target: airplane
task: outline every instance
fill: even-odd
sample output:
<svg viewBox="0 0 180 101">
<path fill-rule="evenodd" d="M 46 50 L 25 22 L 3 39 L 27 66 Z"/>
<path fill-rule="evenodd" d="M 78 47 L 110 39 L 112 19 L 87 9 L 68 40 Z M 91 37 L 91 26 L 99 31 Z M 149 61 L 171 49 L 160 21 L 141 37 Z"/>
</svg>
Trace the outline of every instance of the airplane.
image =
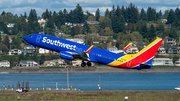
<svg viewBox="0 0 180 101">
<path fill-rule="evenodd" d="M 151 63 L 155 55 L 163 40 L 164 39 L 158 38 L 151 43 L 143 49 L 137 53 L 135 54 L 117 54 L 120 52 L 124 52 L 129 47 L 131 43 L 127 45 L 124 49 L 110 52 L 109 50 L 96 48 L 97 47 L 89 46 L 85 45 L 70 41 L 52 36 L 42 34 L 38 34 L 34 33 L 36 34 L 30 34 L 29 36 L 25 36 L 22 38 L 30 44 L 30 45 L 39 47 L 47 49 L 54 51 L 59 52 L 59 56 L 62 58 L 70 60 L 78 59 L 82 59 L 82 61 L 81 66 L 84 67 L 87 65 L 87 66 L 91 66 L 91 62 L 94 62 L 103 64 L 114 67 L 119 68 L 138 69 L 138 70 L 143 69 L 148 69 L 152 67 L 154 65 Z"/>
</svg>

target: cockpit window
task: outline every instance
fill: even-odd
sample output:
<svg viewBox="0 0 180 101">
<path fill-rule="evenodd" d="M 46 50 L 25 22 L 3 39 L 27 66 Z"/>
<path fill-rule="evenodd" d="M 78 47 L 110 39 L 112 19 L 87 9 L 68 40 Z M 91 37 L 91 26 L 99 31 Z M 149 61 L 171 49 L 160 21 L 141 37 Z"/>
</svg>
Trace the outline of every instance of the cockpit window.
<svg viewBox="0 0 180 101">
<path fill-rule="evenodd" d="M 34 37 L 31 35 L 29 35 L 29 37 Z"/>
</svg>

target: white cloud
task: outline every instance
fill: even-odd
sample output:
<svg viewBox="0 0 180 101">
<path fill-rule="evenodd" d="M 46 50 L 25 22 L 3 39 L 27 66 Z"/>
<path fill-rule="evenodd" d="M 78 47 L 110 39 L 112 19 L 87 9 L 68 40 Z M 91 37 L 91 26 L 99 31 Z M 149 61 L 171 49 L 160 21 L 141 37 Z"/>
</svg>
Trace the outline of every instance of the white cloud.
<svg viewBox="0 0 180 101">
<path fill-rule="evenodd" d="M 39 0 L 0 0 L 0 7 L 6 7 L 17 6 L 21 5 L 22 6 L 24 4 L 33 4 L 37 2 Z"/>
<path fill-rule="evenodd" d="M 162 13 L 163 11 L 163 14 L 165 10 L 170 10 L 171 9 L 175 10 L 177 7 L 167 7 L 164 6 L 160 7 L 156 7 L 156 10 L 157 12 L 161 10 Z M 179 8 L 180 8 L 180 6 L 178 7 Z"/>
<path fill-rule="evenodd" d="M 159 1 L 157 0 L 126 0 L 127 3 L 132 3 L 130 2 L 135 3 L 159 3 Z M 121 1 L 122 0 L 120 0 L 120 1 Z"/>
<path fill-rule="evenodd" d="M 112 5 L 113 5 L 117 6 L 118 4 L 121 8 L 122 5 L 127 6 L 131 1 L 136 7 L 137 5 L 139 12 L 143 7 L 146 11 L 148 7 L 148 6 L 156 9 L 157 12 L 161 10 L 162 10 L 163 13 L 165 10 L 174 9 L 174 10 L 176 9 L 178 4 L 180 4 L 180 0 L 179 1 L 177 0 L 174 1 L 170 0 L 163 0 L 165 1 L 159 0 L 0 0 L 0 12 L 4 11 L 7 12 L 11 12 L 14 14 L 24 14 L 25 11 L 28 15 L 31 9 L 35 9 L 39 17 L 47 8 L 50 11 L 59 11 L 60 9 L 63 10 L 64 8 L 67 9 L 68 12 L 75 9 L 77 4 L 79 3 L 82 8 L 84 12 L 88 11 L 92 13 L 96 12 L 97 8 L 99 8 L 102 16 L 104 13 L 105 12 L 107 8 L 109 11 L 112 10 Z"/>
<path fill-rule="evenodd" d="M 87 10 L 88 11 L 93 14 L 95 14 L 96 10 L 99 8 L 100 12 L 102 15 L 103 16 L 107 8 L 110 12 L 112 9 L 112 7 L 87 7 L 83 7 L 84 14 Z"/>
<path fill-rule="evenodd" d="M 22 14 L 23 14 L 23 16 L 25 11 L 28 16 L 29 16 L 29 13 L 31 9 L 35 9 L 37 14 L 39 15 L 37 16 L 41 16 L 41 15 L 44 11 L 44 9 L 43 8 L 39 8 L 35 7 L 34 8 L 30 7 L 19 7 L 15 8 L 9 8 L 3 9 L 3 11 L 8 12 L 10 12 L 14 14 L 19 14 L 17 15 Z"/>
<path fill-rule="evenodd" d="M 110 0 L 102 0 L 104 1 L 100 0 L 65 0 L 67 1 L 63 1 L 63 3 L 69 6 L 75 6 L 77 3 L 82 4 L 89 5 L 93 4 L 98 5 L 107 5 L 112 4 L 112 1 Z"/>
<path fill-rule="evenodd" d="M 54 2 L 50 2 L 50 4 L 63 4 L 58 1 L 52 1 Z"/>
<path fill-rule="evenodd" d="M 129 3 L 133 2 L 131 3 L 135 3 L 148 4 L 155 4 L 168 5 L 176 5 L 180 3 L 180 1 L 178 0 L 172 0 L 174 1 L 170 0 L 162 0 L 164 1 L 160 0 L 126 0 L 125 2 Z M 122 2 L 125 0 L 120 0 L 118 1 Z"/>
</svg>

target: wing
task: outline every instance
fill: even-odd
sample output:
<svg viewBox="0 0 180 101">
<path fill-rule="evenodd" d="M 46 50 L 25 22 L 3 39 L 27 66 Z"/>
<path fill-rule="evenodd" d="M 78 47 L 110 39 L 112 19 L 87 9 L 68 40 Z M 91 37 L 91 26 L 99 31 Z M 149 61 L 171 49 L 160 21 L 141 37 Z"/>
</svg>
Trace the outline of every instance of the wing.
<svg viewBox="0 0 180 101">
<path fill-rule="evenodd" d="M 119 53 L 126 52 L 126 51 L 130 46 L 132 43 L 130 42 L 124 49 L 115 51 L 110 51 L 114 53 Z"/>
</svg>

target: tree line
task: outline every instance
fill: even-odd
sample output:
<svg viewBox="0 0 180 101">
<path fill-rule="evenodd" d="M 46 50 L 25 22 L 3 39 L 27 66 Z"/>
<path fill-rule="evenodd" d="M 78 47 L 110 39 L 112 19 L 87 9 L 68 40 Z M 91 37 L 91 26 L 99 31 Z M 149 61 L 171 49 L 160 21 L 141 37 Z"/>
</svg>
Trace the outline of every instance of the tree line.
<svg viewBox="0 0 180 101">
<path fill-rule="evenodd" d="M 32 33 L 46 32 L 45 33 L 50 35 L 54 35 L 54 33 L 58 32 L 57 29 L 61 32 L 72 35 L 73 36 L 77 34 L 99 33 L 100 35 L 113 36 L 113 39 L 115 39 L 118 41 L 116 43 L 112 42 L 112 39 L 108 41 L 120 48 L 122 47 L 130 41 L 138 41 L 143 42 L 141 41 L 148 42 L 154 40 L 158 36 L 164 38 L 165 36 L 169 36 L 175 38 L 179 41 L 179 36 L 180 34 L 179 29 L 180 23 L 179 18 L 180 20 L 180 11 L 178 7 L 174 10 L 172 9 L 166 10 L 163 15 L 162 11 L 157 12 L 155 8 L 149 7 L 146 11 L 142 8 L 139 12 L 138 7 L 131 3 L 126 7 L 117 5 L 117 8 L 113 5 L 111 10 L 105 9 L 104 16 L 100 15 L 101 13 L 98 7 L 94 15 L 87 11 L 84 13 L 83 9 L 78 3 L 75 9 L 69 12 L 65 9 L 58 11 L 60 12 L 50 11 L 47 9 L 42 13 L 41 17 L 47 21 L 45 27 L 41 27 L 39 23 L 38 24 L 38 19 L 37 14 L 35 9 L 31 9 L 28 17 L 25 11 L 23 15 L 21 14 L 19 18 L 17 15 L 13 15 L 12 13 L 3 11 L 0 16 L 0 30 L 9 35 L 15 35 L 12 43 L 11 48 L 20 48 L 19 44 L 23 43 L 28 44 L 21 38 Z M 83 23 L 85 26 L 76 26 L 71 28 L 70 26 L 65 26 L 65 22 L 76 23 Z M 98 21 L 101 24 L 93 26 L 88 26 L 86 20 Z M 7 28 L 7 23 L 15 23 L 15 26 L 12 28 Z M 10 47 L 8 42 L 1 42 L 1 45 L 7 46 L 7 51 Z M 159 20 L 163 18 L 168 20 L 165 24 Z M 168 29 L 164 27 L 167 25 L 171 27 Z M 153 25 L 157 24 L 158 26 Z M 5 38 L 8 39 L 8 37 Z"/>
</svg>

